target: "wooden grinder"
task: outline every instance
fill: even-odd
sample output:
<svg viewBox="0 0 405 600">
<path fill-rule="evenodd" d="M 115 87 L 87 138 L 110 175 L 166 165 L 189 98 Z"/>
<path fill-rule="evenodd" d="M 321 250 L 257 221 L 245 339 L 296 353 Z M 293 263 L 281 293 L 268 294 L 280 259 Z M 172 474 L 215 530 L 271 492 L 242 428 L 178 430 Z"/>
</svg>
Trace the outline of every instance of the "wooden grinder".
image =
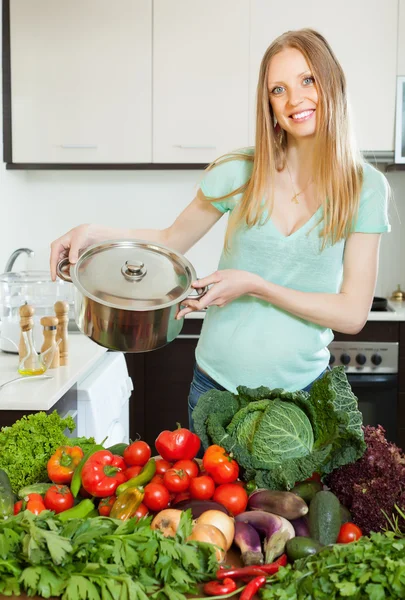
<svg viewBox="0 0 405 600">
<path fill-rule="evenodd" d="M 55 314 L 58 320 L 56 336 L 56 342 L 61 341 L 59 345 L 60 366 L 66 366 L 68 363 L 68 337 L 69 305 L 66 301 L 57 301 L 54 305 Z"/>
<path fill-rule="evenodd" d="M 44 329 L 43 333 L 44 335 L 44 341 L 41 348 L 41 354 L 43 354 L 50 348 L 54 347 L 54 355 L 51 362 L 48 366 L 48 368 L 58 368 L 60 363 L 59 356 L 59 348 L 56 344 L 56 337 L 58 321 L 57 317 L 51 316 L 42 317 L 40 322 Z"/>
<path fill-rule="evenodd" d="M 19 354 L 20 364 L 24 357 L 28 354 L 25 341 L 23 335 L 24 331 L 28 336 L 28 332 L 32 330 L 34 325 L 33 317 L 35 312 L 34 308 L 26 303 L 20 307 L 19 311 L 20 317 L 20 324 L 21 332 L 19 346 Z M 28 359 L 25 365 L 27 369 L 32 369 L 36 366 L 35 363 L 35 357 L 31 355 Z"/>
</svg>

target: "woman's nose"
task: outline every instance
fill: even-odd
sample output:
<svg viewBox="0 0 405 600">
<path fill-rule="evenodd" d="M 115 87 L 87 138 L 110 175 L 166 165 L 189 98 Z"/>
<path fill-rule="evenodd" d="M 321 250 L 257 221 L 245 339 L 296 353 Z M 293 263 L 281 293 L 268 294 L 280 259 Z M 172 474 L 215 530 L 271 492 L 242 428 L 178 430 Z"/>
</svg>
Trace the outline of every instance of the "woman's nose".
<svg viewBox="0 0 405 600">
<path fill-rule="evenodd" d="M 293 107 L 295 107 L 302 103 L 303 99 L 302 95 L 300 91 L 290 91 L 288 98 L 288 103 Z"/>
</svg>

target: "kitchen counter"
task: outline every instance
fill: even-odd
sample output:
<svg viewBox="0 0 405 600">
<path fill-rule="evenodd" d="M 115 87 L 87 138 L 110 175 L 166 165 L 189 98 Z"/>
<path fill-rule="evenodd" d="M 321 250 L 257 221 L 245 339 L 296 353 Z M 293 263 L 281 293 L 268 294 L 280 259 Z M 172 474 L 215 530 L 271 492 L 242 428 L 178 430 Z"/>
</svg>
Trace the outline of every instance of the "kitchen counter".
<svg viewBox="0 0 405 600">
<path fill-rule="evenodd" d="M 0 389 L 0 410 L 25 410 L 29 411 L 48 410 L 74 385 L 90 371 L 108 350 L 98 345 L 82 334 L 69 334 L 69 365 L 49 370 L 45 374 L 52 376 L 52 379 L 39 379 L 35 381 L 36 377 L 26 377 L 24 381 L 19 381 Z M 17 369 L 18 365 L 18 354 L 0 352 L 0 385 L 3 383 L 19 376 Z"/>
</svg>

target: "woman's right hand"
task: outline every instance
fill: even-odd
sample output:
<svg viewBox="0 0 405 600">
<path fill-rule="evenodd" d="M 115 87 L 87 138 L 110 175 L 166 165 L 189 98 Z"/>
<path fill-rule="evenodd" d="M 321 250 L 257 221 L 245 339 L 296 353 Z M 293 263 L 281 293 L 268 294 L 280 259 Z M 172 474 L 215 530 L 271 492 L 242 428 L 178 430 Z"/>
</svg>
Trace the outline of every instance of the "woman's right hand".
<svg viewBox="0 0 405 600">
<path fill-rule="evenodd" d="M 82 224 L 72 229 L 51 243 L 50 266 L 52 280 L 56 281 L 56 267 L 59 261 L 68 256 L 70 264 L 77 263 L 79 252 L 97 241 L 108 238 L 108 228 L 105 228 L 90 224 Z"/>
</svg>

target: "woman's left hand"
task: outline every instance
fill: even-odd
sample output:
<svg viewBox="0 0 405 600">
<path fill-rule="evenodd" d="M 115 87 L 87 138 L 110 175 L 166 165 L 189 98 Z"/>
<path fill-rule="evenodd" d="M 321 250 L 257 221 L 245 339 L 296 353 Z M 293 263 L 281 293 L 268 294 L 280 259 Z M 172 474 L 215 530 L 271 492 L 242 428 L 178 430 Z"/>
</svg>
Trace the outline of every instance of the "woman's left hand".
<svg viewBox="0 0 405 600">
<path fill-rule="evenodd" d="M 210 285 L 212 286 L 200 300 L 186 300 L 182 303 L 184 307 L 179 312 L 176 318 L 180 319 L 190 312 L 201 310 L 209 306 L 214 305 L 222 307 L 239 297 L 253 292 L 261 279 L 258 275 L 242 270 L 237 270 L 229 269 L 227 270 L 219 270 L 212 274 L 193 283 L 192 286 L 197 289 L 203 288 Z"/>
</svg>

